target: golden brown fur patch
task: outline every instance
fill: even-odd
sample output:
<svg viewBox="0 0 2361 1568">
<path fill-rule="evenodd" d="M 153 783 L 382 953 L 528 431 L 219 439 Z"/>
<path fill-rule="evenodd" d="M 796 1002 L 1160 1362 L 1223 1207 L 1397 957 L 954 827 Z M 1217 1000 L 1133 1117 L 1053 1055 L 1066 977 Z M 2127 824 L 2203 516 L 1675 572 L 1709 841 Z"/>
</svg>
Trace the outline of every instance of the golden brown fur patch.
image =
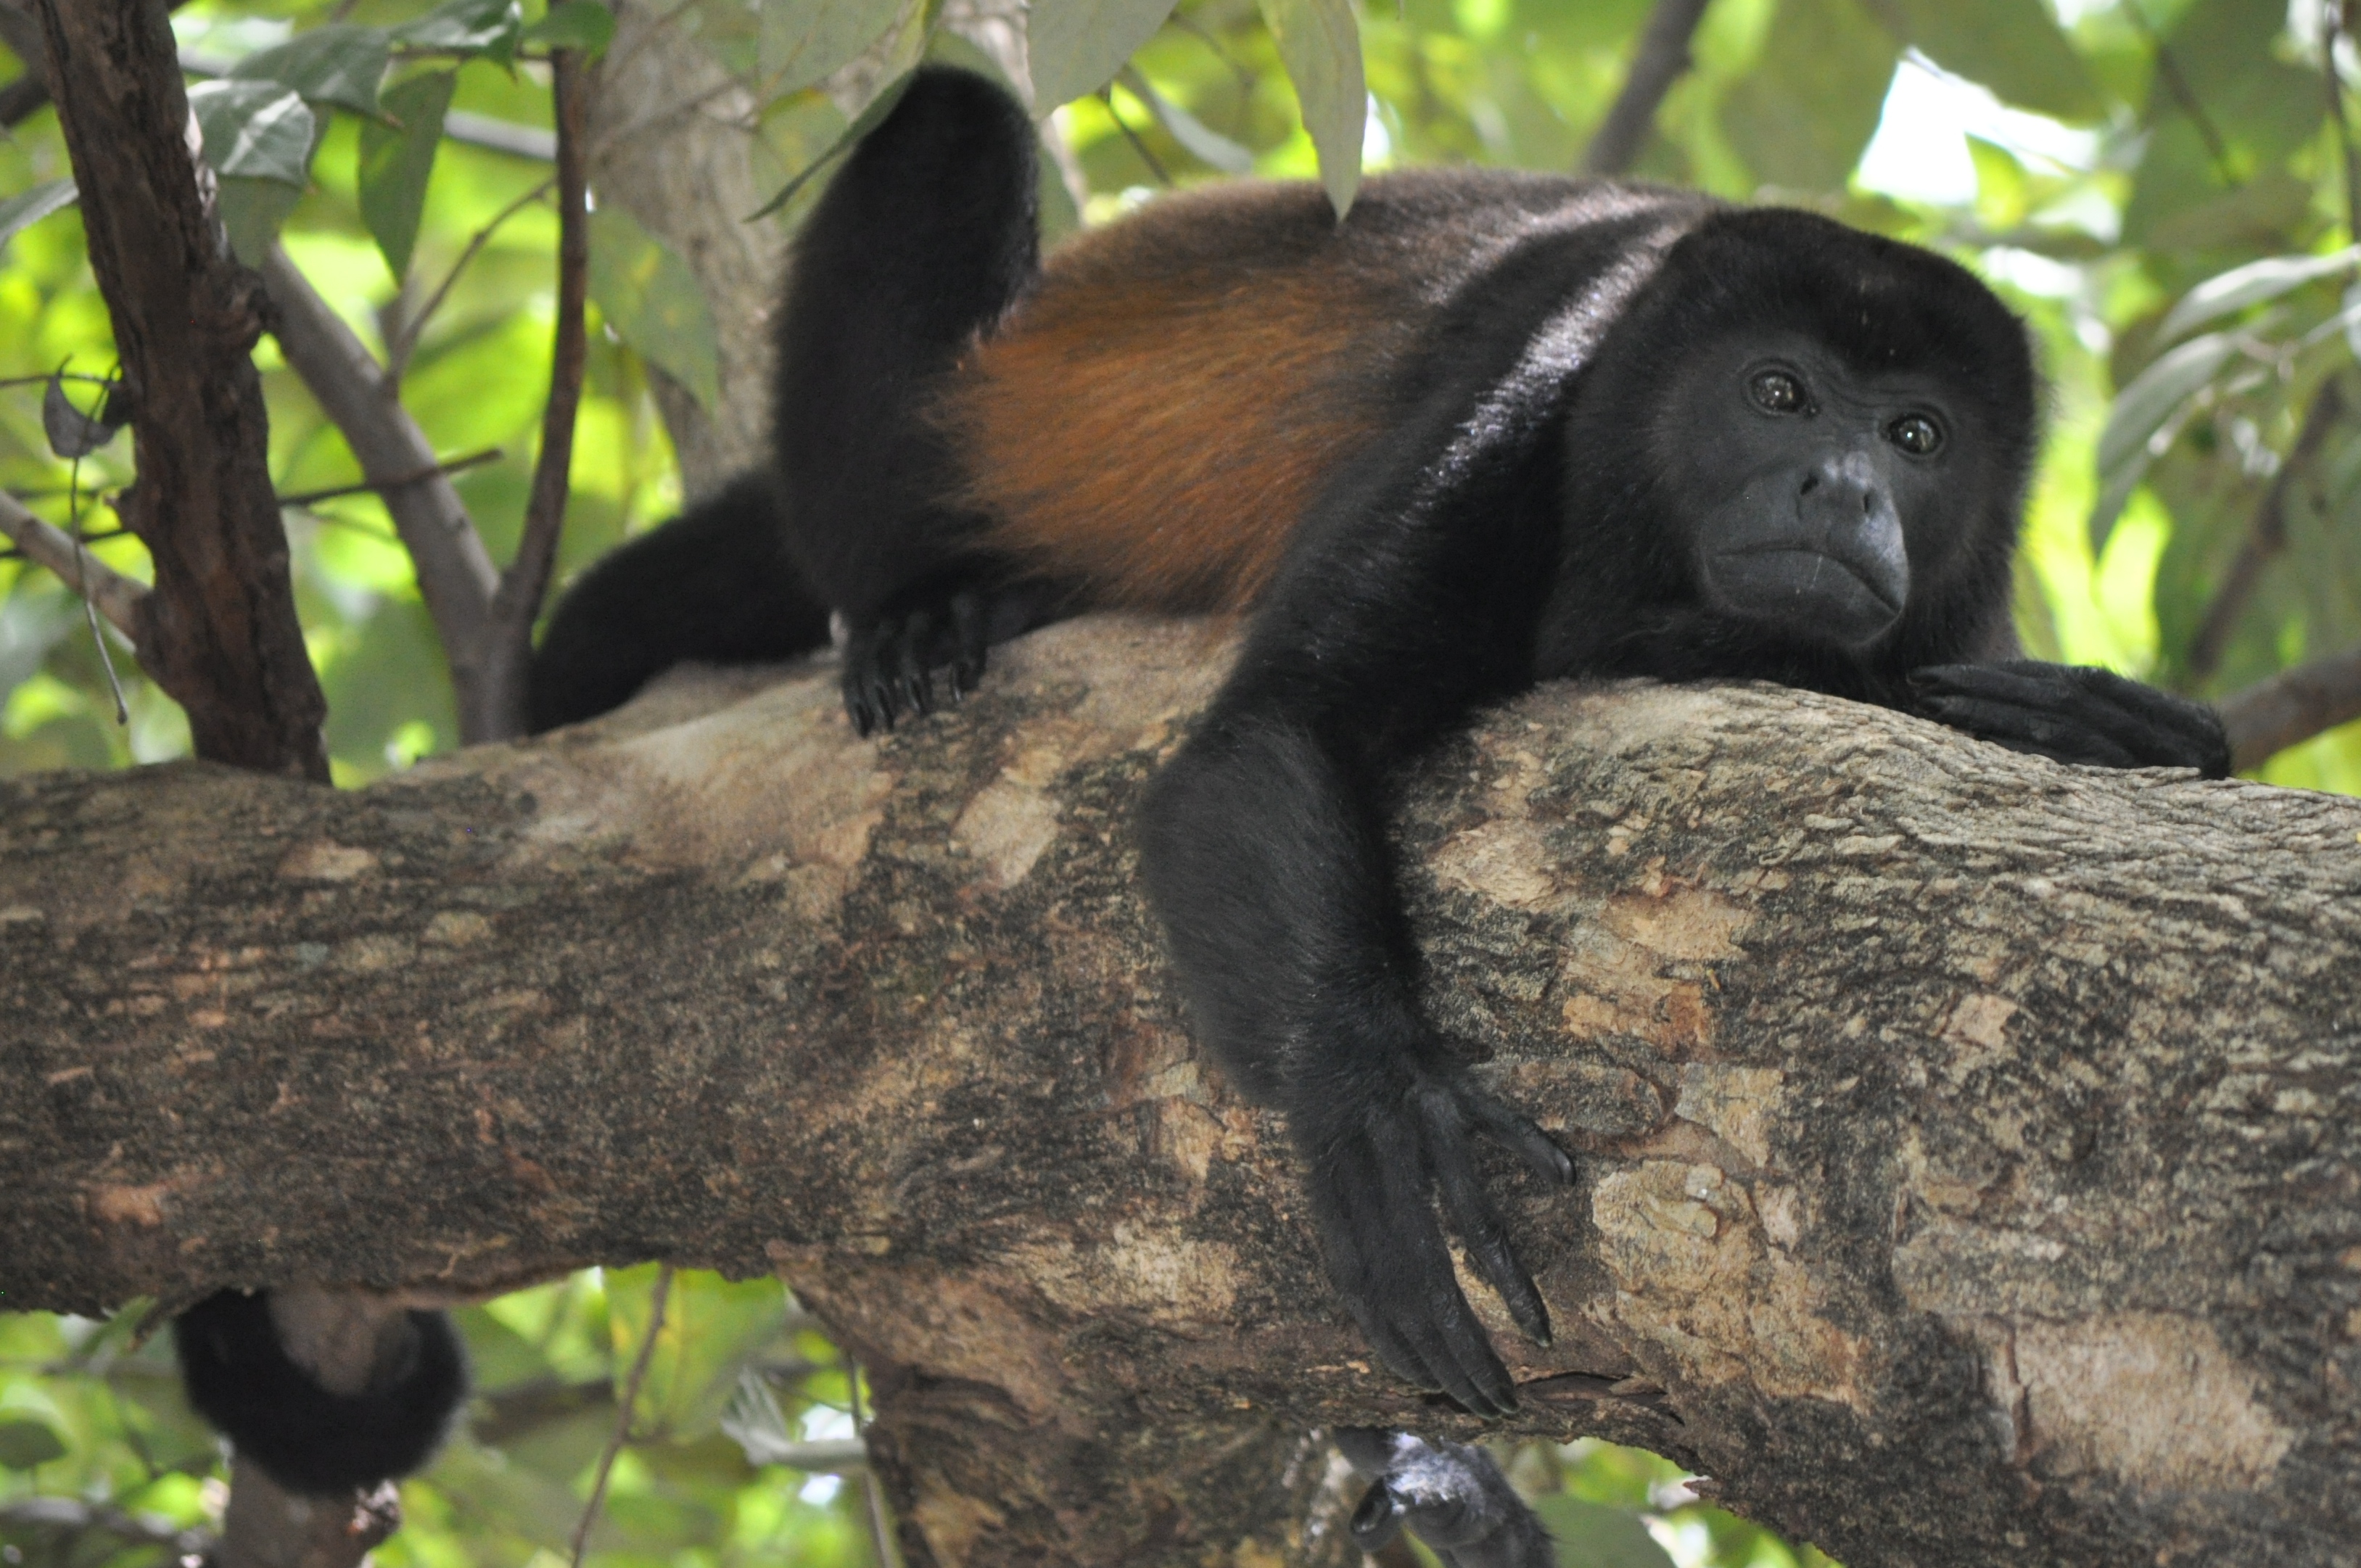
<svg viewBox="0 0 2361 1568">
<path fill-rule="evenodd" d="M 1276 570 L 1290 532 L 1332 477 L 1383 428 L 1400 355 L 1416 329 L 1403 284 L 1335 226 L 1316 191 L 1267 185 L 1164 200 L 1141 215 L 1082 237 L 1051 257 L 1038 289 L 958 371 L 940 408 L 968 477 L 966 499 L 989 518 L 989 546 L 1087 587 L 1092 602 L 1164 610 L 1235 608 L 1251 601 Z"/>
</svg>

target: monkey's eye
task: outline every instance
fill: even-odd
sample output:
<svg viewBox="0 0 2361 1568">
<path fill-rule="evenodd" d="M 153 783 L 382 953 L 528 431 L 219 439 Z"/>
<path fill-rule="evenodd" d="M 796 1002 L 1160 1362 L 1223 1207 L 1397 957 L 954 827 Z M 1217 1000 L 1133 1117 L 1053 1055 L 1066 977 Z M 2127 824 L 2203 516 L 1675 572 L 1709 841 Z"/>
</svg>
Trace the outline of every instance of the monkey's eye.
<svg viewBox="0 0 2361 1568">
<path fill-rule="evenodd" d="M 1941 430 L 1929 419 L 1920 414 L 1906 414 L 1894 421 L 1887 428 L 1887 438 L 1908 454 L 1923 456 L 1932 455 L 1942 444 Z"/>
<path fill-rule="evenodd" d="M 1758 406 L 1773 413 L 1799 412 L 1806 405 L 1802 383 L 1791 373 L 1777 369 L 1766 369 L 1756 374 L 1750 382 L 1750 394 Z"/>
</svg>

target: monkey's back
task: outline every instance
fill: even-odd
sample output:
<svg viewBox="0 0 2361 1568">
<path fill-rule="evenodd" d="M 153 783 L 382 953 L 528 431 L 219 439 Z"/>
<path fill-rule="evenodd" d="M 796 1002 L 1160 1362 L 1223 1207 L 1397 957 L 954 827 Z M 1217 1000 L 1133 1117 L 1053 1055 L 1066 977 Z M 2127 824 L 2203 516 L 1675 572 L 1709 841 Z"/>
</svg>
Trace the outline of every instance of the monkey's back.
<svg viewBox="0 0 2361 1568">
<path fill-rule="evenodd" d="M 1414 358 L 1459 289 L 1528 236 L 1588 222 L 1594 204 L 1616 205 L 1621 188 L 1568 179 L 1474 170 L 1433 170 L 1371 180 L 1341 225 L 1317 185 L 1240 182 L 1169 197 L 1053 252 L 1034 291 L 961 363 L 939 408 L 967 484 L 963 500 L 991 520 L 990 547 L 1085 587 L 1093 601 L 1169 612 L 1239 607 L 1252 601 L 1277 567 L 1290 533 L 1335 475 L 1368 450 L 1420 393 Z"/>
</svg>

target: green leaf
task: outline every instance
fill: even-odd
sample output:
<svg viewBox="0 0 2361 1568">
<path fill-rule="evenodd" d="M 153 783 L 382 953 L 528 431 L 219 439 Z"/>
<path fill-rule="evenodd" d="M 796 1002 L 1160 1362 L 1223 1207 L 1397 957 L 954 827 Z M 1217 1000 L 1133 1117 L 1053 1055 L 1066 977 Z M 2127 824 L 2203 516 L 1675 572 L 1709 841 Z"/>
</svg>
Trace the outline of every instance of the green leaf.
<svg viewBox="0 0 2361 1568">
<path fill-rule="evenodd" d="M 762 206 L 745 219 L 748 223 L 768 215 L 785 205 L 807 182 L 841 154 L 856 145 L 890 114 L 910 84 L 913 72 L 906 71 L 884 84 L 873 98 L 847 126 L 829 147 L 793 177 Z"/>
<path fill-rule="evenodd" d="M 1362 148 L 1367 127 L 1367 96 L 1356 24 L 1347 0 L 1257 0 L 1297 94 L 1302 118 L 1317 153 L 1323 183 L 1340 219 L 1349 211 L 1360 181 Z"/>
<path fill-rule="evenodd" d="M 1841 191 L 1875 129 L 1900 51 L 1895 40 L 1852 0 L 1782 0 L 1758 67 L 1732 85 L 1721 115 L 1730 138 L 1756 174 L 1768 182 L 1798 190 Z"/>
<path fill-rule="evenodd" d="M 709 412 L 719 401 L 717 329 L 696 279 L 679 257 L 620 207 L 601 207 L 590 215 L 589 291 L 609 325 L 642 357 L 687 389 Z"/>
<path fill-rule="evenodd" d="M 759 68 L 765 97 L 782 97 L 814 84 L 861 54 L 900 17 L 902 0 L 761 0 Z"/>
<path fill-rule="evenodd" d="M 604 53 L 612 38 L 615 28 L 613 12 L 595 0 L 563 0 L 551 7 L 546 16 L 523 32 L 521 42 L 550 49 L 574 49 L 594 58 Z"/>
<path fill-rule="evenodd" d="M 1243 175 L 1252 172 L 1254 159 L 1250 149 L 1212 130 L 1180 106 L 1164 98 L 1138 71 L 1127 66 L 1117 74 L 1124 85 L 1146 104 L 1166 129 L 1188 152 L 1208 165 L 1229 174 Z"/>
<path fill-rule="evenodd" d="M 1038 0 L 1027 13 L 1028 60 L 1037 106 L 1042 112 L 1104 88 L 1136 50 L 1148 41 L 1173 9 L 1173 0 Z"/>
<path fill-rule="evenodd" d="M 2195 286 L 2177 303 L 2158 328 L 2158 342 L 2168 344 L 2196 326 L 2279 297 L 2312 280 L 2352 270 L 2361 260 L 2361 246 L 2322 256 L 2284 256 L 2263 258 L 2216 275 Z"/>
<path fill-rule="evenodd" d="M 44 182 L 0 203 L 0 247 L 4 247 L 16 233 L 45 217 L 73 204 L 79 197 L 73 180 L 67 178 Z"/>
<path fill-rule="evenodd" d="M 2117 394 L 2096 448 L 2102 491 L 2088 525 L 2094 552 L 2102 548 L 2118 515 L 2154 457 L 2148 444 L 2187 399 L 2213 379 L 2235 350 L 2235 341 L 2227 334 L 2216 333 L 2191 339 L 2159 356 Z"/>
<path fill-rule="evenodd" d="M 298 35 L 284 43 L 244 57 L 226 73 L 231 80 L 277 82 L 295 92 L 308 101 L 335 104 L 369 116 L 378 113 L 379 86 L 389 61 L 389 37 L 383 29 L 333 23 Z"/>
<path fill-rule="evenodd" d="M 1533 1507 L 1553 1537 L 1558 1568 L 1674 1568 L 1673 1561 L 1634 1513 L 1562 1492 L 1535 1500 Z"/>
<path fill-rule="evenodd" d="M 12 1420 L 0 1423 L 0 1467 L 17 1470 L 28 1470 L 63 1456 L 67 1451 L 66 1446 L 48 1425 L 35 1420 Z"/>
<path fill-rule="evenodd" d="M 317 121 L 299 93 L 276 82 L 222 80 L 198 83 L 188 89 L 188 99 L 200 125 L 206 162 L 222 177 L 268 180 L 301 187 L 305 183 Z"/>
<path fill-rule="evenodd" d="M 776 1338 L 786 1310 L 784 1289 L 774 1277 L 732 1283 L 707 1271 L 680 1271 L 675 1275 L 666 1296 L 664 1318 L 635 1408 L 635 1428 L 662 1431 L 675 1439 L 698 1437 L 714 1431 L 738 1387 L 741 1370 Z M 634 1363 L 647 1332 L 654 1266 L 606 1272 L 612 1349 L 618 1386 Z"/>
<path fill-rule="evenodd" d="M 1901 42 L 1917 48 L 1944 69 L 1985 86 L 2006 102 L 2062 119 L 2086 122 L 2103 116 L 2107 106 L 2079 55 L 2041 0 L 1976 0 L 1971 5 L 1958 0 L 1871 0 L 1871 8 Z"/>
<path fill-rule="evenodd" d="M 357 169 L 358 202 L 362 218 L 397 282 L 406 276 L 419 227 L 426 192 L 439 146 L 444 121 L 456 84 L 456 71 L 444 70 L 410 77 L 385 92 L 381 104 L 395 123 L 364 121 L 359 137 Z"/>
<path fill-rule="evenodd" d="M 412 49 L 453 52 L 467 56 L 484 56 L 504 60 L 512 54 L 522 32 L 522 13 L 517 0 L 448 0 L 426 16 L 392 30 L 391 37 Z"/>
<path fill-rule="evenodd" d="M 276 240 L 286 218 L 304 194 L 302 187 L 273 179 L 224 177 L 218 181 L 217 208 L 235 255 L 248 266 L 259 267 Z"/>
</svg>

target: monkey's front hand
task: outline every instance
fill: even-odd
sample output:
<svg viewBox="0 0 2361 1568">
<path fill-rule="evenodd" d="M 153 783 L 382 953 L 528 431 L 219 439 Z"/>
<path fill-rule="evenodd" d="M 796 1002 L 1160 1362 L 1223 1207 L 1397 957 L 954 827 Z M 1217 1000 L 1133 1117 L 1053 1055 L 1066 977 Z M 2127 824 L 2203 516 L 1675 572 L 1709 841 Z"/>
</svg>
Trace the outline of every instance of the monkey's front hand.
<svg viewBox="0 0 2361 1568">
<path fill-rule="evenodd" d="M 1983 665 L 1960 664 L 1923 667 L 1908 677 L 1922 711 L 1941 723 L 2004 746 L 2063 762 L 2116 767 L 2179 766 L 2195 768 L 2207 779 L 2228 776 L 2232 755 L 2221 720 L 2210 707 L 2149 687 L 2102 669 L 2022 660 Z"/>
<path fill-rule="evenodd" d="M 1546 1307 L 1510 1244 L 1506 1229 L 1475 1170 L 1474 1144 L 1478 1134 L 1505 1144 L 1547 1180 L 1565 1185 L 1574 1179 L 1573 1162 L 1535 1124 L 1452 1073 L 1422 1069 L 1403 1092 L 1348 1096 L 1345 1103 L 1290 1113 L 1290 1126 L 1310 1167 L 1306 1189 L 1333 1281 L 1375 1351 L 1396 1374 L 1425 1387 L 1439 1387 L 1475 1414 L 1503 1415 L 1516 1408 L 1513 1384 L 1457 1284 L 1434 1202 L 1435 1197 L 1478 1273 L 1496 1289 L 1516 1323 L 1538 1343 L 1551 1340 Z"/>
</svg>

